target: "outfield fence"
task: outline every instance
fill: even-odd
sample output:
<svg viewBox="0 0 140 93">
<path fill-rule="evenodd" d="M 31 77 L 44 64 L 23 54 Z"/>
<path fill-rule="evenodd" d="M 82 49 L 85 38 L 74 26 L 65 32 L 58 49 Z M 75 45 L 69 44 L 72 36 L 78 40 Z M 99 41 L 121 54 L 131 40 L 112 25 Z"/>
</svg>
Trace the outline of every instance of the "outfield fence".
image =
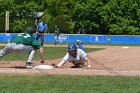
<svg viewBox="0 0 140 93">
<path fill-rule="evenodd" d="M 73 43 L 77 41 L 75 40 L 81 40 L 85 43 L 98 44 L 140 44 L 140 36 L 135 36 L 119 35 L 109 35 L 111 36 L 105 35 L 88 35 L 84 34 L 86 35 L 82 34 L 61 34 L 59 38 L 56 40 L 59 44 L 60 42 L 65 43 Z M 17 34 L 0 34 L 0 42 L 8 42 L 11 38 L 15 36 Z M 53 43 L 54 41 L 55 35 L 53 34 L 47 34 L 46 36 L 45 34 L 44 42 L 47 43 Z M 33 34 L 34 37 L 36 37 L 36 34 Z"/>
</svg>

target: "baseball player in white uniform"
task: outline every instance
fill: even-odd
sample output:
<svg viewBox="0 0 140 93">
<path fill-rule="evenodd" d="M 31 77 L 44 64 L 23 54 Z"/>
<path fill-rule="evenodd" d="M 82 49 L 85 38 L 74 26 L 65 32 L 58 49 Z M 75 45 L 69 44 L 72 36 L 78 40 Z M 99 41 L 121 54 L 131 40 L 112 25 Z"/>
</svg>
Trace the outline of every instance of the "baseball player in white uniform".
<svg viewBox="0 0 140 93">
<path fill-rule="evenodd" d="M 70 62 L 74 64 L 76 69 L 77 68 L 78 68 L 84 65 L 86 61 L 88 65 L 87 64 L 88 68 L 91 68 L 91 64 L 89 60 L 88 55 L 81 49 L 77 49 L 77 48 L 76 44 L 69 44 L 68 46 L 68 50 L 67 54 L 63 57 L 62 61 L 56 66 L 54 67 L 61 67 L 62 66 L 69 61 Z"/>
</svg>

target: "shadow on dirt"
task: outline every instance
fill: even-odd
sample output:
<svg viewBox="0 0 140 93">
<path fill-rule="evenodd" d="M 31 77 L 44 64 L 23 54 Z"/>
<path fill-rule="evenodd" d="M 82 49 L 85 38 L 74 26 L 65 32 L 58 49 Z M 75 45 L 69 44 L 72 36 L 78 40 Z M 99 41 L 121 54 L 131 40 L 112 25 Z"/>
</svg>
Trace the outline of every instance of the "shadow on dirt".
<svg viewBox="0 0 140 93">
<path fill-rule="evenodd" d="M 21 69 L 26 69 L 26 67 L 24 66 L 11 66 L 13 67 L 8 67 L 10 68 Z"/>
</svg>

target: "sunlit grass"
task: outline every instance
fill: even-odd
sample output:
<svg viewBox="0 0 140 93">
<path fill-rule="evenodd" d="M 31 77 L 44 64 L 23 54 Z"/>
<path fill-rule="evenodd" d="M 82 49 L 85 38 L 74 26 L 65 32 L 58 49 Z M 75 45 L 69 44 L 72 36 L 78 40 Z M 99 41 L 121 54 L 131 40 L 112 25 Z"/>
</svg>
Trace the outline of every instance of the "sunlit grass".
<svg viewBox="0 0 140 93">
<path fill-rule="evenodd" d="M 44 47 L 44 56 L 45 60 L 51 59 L 55 59 L 62 58 L 67 52 L 67 47 Z M 1 60 L 9 61 L 12 60 L 24 60 L 28 58 L 28 54 L 27 53 L 23 54 L 19 54 L 14 53 L 10 54 L 9 54 L 0 59 Z M 87 53 L 90 52 L 101 50 L 103 49 L 101 48 L 86 48 L 86 51 Z M 40 60 L 39 49 L 35 55 L 34 60 Z M 0 47 L 0 48 L 4 48 L 2 47 Z"/>
<path fill-rule="evenodd" d="M 105 76 L 77 76 L 59 75 L 2 75 L 4 74 L 0 75 L 0 93 L 140 93 L 140 78 L 138 77 L 123 77 Z"/>
</svg>

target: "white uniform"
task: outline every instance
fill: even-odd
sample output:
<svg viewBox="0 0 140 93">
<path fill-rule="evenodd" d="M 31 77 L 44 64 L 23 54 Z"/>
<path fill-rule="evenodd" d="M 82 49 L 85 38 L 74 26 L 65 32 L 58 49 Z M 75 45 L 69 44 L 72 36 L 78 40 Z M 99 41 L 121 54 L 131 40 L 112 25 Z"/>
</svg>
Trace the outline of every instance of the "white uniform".
<svg viewBox="0 0 140 93">
<path fill-rule="evenodd" d="M 64 65 L 67 61 L 74 63 L 78 62 L 79 63 L 80 61 L 81 64 L 85 62 L 85 59 L 87 59 L 87 55 L 83 50 L 79 49 L 77 49 L 77 52 L 76 57 L 74 57 L 68 54 L 70 53 L 68 53 L 64 56 L 62 60 L 57 66 L 60 67 Z"/>
</svg>

